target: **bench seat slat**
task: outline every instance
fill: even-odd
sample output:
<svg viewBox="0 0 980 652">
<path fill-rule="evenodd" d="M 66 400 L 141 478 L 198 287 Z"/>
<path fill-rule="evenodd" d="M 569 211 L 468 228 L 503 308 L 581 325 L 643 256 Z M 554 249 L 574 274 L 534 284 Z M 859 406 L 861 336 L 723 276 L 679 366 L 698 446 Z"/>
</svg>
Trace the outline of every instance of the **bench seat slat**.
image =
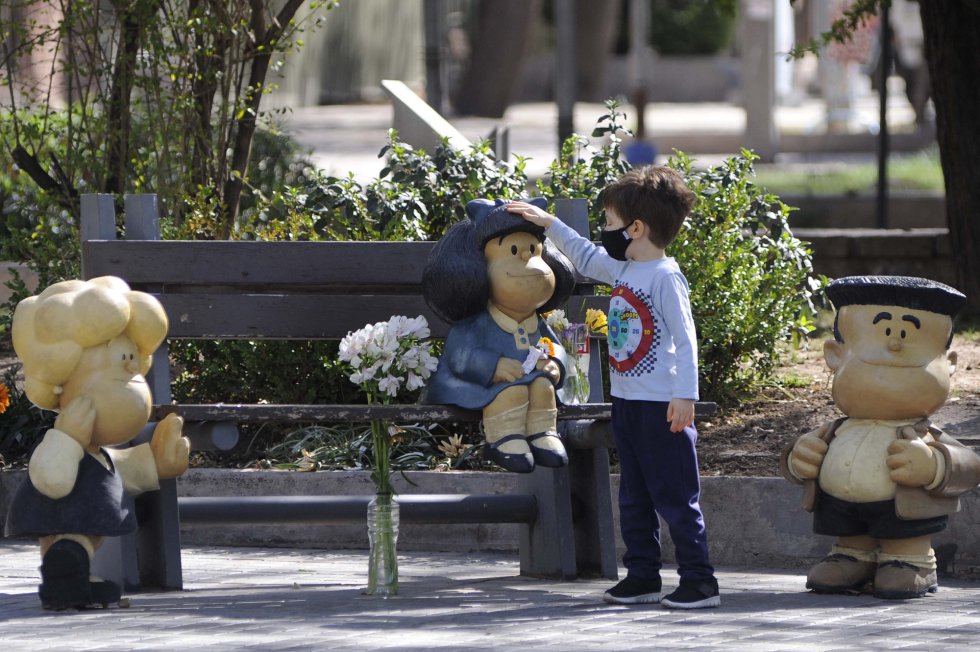
<svg viewBox="0 0 980 652">
<path fill-rule="evenodd" d="M 181 404 L 155 406 L 155 416 L 160 419 L 170 413 L 176 413 L 188 421 L 230 421 L 260 423 L 265 422 L 286 422 L 365 423 L 378 419 L 401 423 L 430 422 L 478 422 L 481 418 L 481 412 L 447 405 L 424 405 L 418 404 L 402 405 L 366 405 L 326 404 L 322 405 L 250 404 Z M 559 419 L 608 419 L 610 415 L 610 405 L 605 403 L 560 406 Z"/>
<path fill-rule="evenodd" d="M 447 405 L 335 405 L 237 404 L 181 404 L 177 405 L 161 405 L 154 408 L 155 418 L 160 419 L 171 413 L 175 413 L 192 422 L 202 421 L 277 422 L 367 423 L 375 418 L 399 423 L 430 422 L 475 422 L 481 419 L 481 412 Z M 562 420 L 609 420 L 611 416 L 611 403 L 592 403 L 559 406 L 558 418 Z M 716 404 L 708 402 L 697 402 L 695 415 L 701 418 L 714 415 L 716 411 Z"/>
</svg>

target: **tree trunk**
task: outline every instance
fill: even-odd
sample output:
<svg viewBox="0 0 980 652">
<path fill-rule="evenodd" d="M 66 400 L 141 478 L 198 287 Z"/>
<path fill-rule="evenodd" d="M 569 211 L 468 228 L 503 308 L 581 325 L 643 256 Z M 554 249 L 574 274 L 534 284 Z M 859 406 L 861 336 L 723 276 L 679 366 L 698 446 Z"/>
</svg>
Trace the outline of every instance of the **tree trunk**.
<svg viewBox="0 0 980 652">
<path fill-rule="evenodd" d="M 469 65 L 453 98 L 453 104 L 456 112 L 462 115 L 476 115 L 490 117 L 502 117 L 511 100 L 523 67 L 534 31 L 534 25 L 539 17 L 540 0 L 481 0 L 478 11 L 478 27 L 473 39 Z"/>
<path fill-rule="evenodd" d="M 194 32 L 194 56 L 196 77 L 193 82 L 193 96 L 196 100 L 193 123 L 188 126 L 191 131 L 192 148 L 191 167 L 191 183 L 195 186 L 205 186 L 213 178 L 212 143 L 211 138 L 214 100 L 219 86 L 218 76 L 224 65 L 224 55 L 230 48 L 230 39 L 225 35 L 232 27 L 224 25 L 210 2 L 202 4 L 201 0 L 191 0 L 188 6 L 188 15 L 194 17 L 201 15 L 206 19 L 216 23 L 213 34 L 208 34 L 200 28 Z M 214 39 L 213 45 L 207 41 L 209 36 Z"/>
<path fill-rule="evenodd" d="M 118 48 L 112 76 L 112 85 L 109 96 L 107 110 L 107 118 L 109 123 L 107 150 L 107 176 L 104 183 L 103 192 L 117 195 L 125 190 L 129 165 L 129 145 L 131 130 L 131 95 L 134 83 L 137 56 L 140 45 L 141 28 L 138 4 L 115 2 L 114 5 L 119 15 L 120 30 Z"/>
<path fill-rule="evenodd" d="M 957 273 L 958 288 L 968 296 L 967 314 L 980 314 L 980 189 L 980 159 L 977 155 L 977 147 L 980 142 L 980 88 L 980 56 L 980 3 L 975 0 L 922 0 L 920 7 L 925 43 L 925 53 L 932 82 L 933 100 L 935 105 L 937 138 L 945 181 L 947 219 Z"/>
<path fill-rule="evenodd" d="M 265 89 L 265 82 L 276 43 L 305 0 L 287 0 L 278 14 L 271 22 L 271 26 L 267 29 L 262 0 L 251 0 L 252 16 L 250 26 L 256 41 L 254 50 L 248 54 L 252 57 L 249 79 L 243 102 L 244 110 L 236 125 L 229 178 L 225 180 L 223 197 L 226 207 L 225 222 L 219 237 L 223 239 L 228 237 L 239 213 L 242 195 L 256 127 L 259 108 Z"/>
<path fill-rule="evenodd" d="M 575 32 L 576 36 L 576 77 L 577 99 L 581 101 L 594 102 L 601 102 L 609 97 L 606 88 L 606 68 L 618 29 L 621 0 L 576 0 Z"/>
</svg>

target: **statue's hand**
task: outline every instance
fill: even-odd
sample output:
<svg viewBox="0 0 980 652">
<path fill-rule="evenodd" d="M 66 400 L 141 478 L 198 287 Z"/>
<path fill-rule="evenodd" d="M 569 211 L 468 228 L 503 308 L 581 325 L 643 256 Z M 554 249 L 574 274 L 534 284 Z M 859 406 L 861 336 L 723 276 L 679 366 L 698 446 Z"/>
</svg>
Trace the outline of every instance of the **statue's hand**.
<svg viewBox="0 0 980 652">
<path fill-rule="evenodd" d="M 84 396 L 78 396 L 69 403 L 59 414 L 54 423 L 54 427 L 76 440 L 82 448 L 86 448 L 90 445 L 96 414 L 92 401 Z"/>
<path fill-rule="evenodd" d="M 169 414 L 156 425 L 150 444 L 154 458 L 158 476 L 162 479 L 176 477 L 184 473 L 188 467 L 189 461 L 189 440 L 181 436 L 183 419 L 175 414 Z"/>
<path fill-rule="evenodd" d="M 794 445 L 790 459 L 790 468 L 797 477 L 804 480 L 817 478 L 829 444 L 813 434 L 808 434 L 799 438 Z"/>
<path fill-rule="evenodd" d="M 493 383 L 512 382 L 522 377 L 524 373 L 521 362 L 515 359 L 502 357 L 498 360 L 492 380 Z"/>
<path fill-rule="evenodd" d="M 549 378 L 553 384 L 557 385 L 560 380 L 561 371 L 559 365 L 553 360 L 549 358 L 543 358 L 537 362 L 536 369 L 544 372 Z"/>
<path fill-rule="evenodd" d="M 922 487 L 928 485 L 934 480 L 937 469 L 937 462 L 934 451 L 924 442 L 920 439 L 902 439 L 892 442 L 887 449 L 888 455 L 886 463 L 890 470 L 890 478 L 899 485 L 911 487 Z"/>
</svg>

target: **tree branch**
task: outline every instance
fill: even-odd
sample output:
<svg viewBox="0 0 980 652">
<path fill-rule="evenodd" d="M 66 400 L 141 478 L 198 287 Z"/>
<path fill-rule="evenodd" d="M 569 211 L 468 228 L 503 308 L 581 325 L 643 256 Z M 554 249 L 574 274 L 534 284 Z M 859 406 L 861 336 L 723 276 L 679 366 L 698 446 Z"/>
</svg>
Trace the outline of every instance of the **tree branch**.
<svg viewBox="0 0 980 652">
<path fill-rule="evenodd" d="M 238 215 L 257 122 L 260 104 L 265 88 L 265 82 L 276 42 L 305 0 L 289 0 L 275 18 L 274 24 L 267 29 L 262 0 L 250 0 L 252 11 L 251 23 L 255 44 L 249 79 L 234 140 L 232 159 L 229 176 L 226 181 L 223 196 L 226 212 L 226 218 L 221 237 L 227 237 Z"/>
</svg>

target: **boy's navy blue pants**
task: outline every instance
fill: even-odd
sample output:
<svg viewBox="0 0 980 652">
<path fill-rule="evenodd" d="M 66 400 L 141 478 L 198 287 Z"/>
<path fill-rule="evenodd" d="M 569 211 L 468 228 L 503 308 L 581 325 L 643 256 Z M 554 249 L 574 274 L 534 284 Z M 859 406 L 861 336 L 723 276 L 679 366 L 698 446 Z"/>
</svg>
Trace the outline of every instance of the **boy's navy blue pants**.
<svg viewBox="0 0 980 652">
<path fill-rule="evenodd" d="M 714 571 L 709 559 L 705 526 L 699 504 L 700 486 L 695 445 L 698 433 L 693 425 L 677 433 L 670 432 L 666 417 L 668 402 L 628 400 L 612 397 L 612 422 L 621 468 L 619 500 L 621 533 L 626 547 L 623 563 L 631 576 L 655 578 L 662 566 L 659 514 L 667 524 L 674 544 L 680 579 L 694 581 L 713 577 Z"/>
</svg>

